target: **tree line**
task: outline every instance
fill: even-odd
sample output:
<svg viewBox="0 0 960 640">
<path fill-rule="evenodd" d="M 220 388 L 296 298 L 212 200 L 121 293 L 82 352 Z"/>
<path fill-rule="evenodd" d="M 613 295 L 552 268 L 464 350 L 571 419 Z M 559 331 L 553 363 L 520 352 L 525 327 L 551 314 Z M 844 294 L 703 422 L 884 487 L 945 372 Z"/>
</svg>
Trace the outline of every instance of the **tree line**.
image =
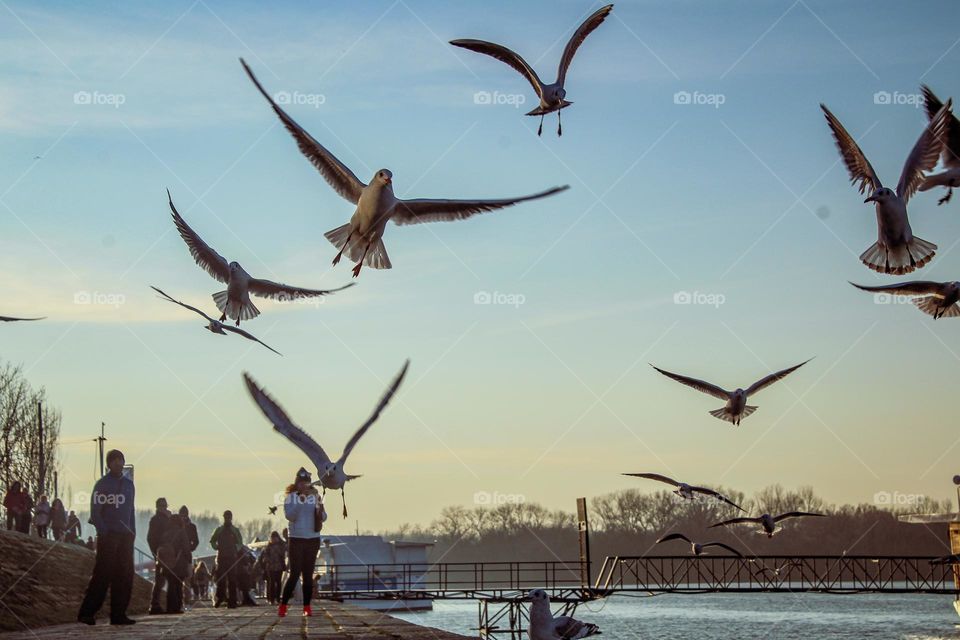
<svg viewBox="0 0 960 640">
<path fill-rule="evenodd" d="M 41 481 L 48 494 L 53 495 L 55 473 L 58 468 L 57 453 L 61 422 L 60 412 L 48 405 L 45 388 L 33 388 L 26 378 L 21 366 L 2 362 L 0 366 L 0 451 L 0 470 L 4 493 L 15 480 L 26 486 L 36 500 Z M 44 462 L 41 473 L 41 457 Z M 41 437 L 41 418 L 43 432 Z"/>
</svg>

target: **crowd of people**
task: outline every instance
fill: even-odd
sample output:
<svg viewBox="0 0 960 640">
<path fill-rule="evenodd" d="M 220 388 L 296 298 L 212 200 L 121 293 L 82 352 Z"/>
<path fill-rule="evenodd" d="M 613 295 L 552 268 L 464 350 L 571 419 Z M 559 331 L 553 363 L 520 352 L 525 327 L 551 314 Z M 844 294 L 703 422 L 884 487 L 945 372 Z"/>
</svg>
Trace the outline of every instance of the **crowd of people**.
<svg viewBox="0 0 960 640">
<path fill-rule="evenodd" d="M 91 535 L 85 541 L 82 536 L 82 524 L 74 510 L 67 511 L 60 497 L 55 497 L 51 503 L 46 495 L 42 495 L 36 503 L 26 487 L 19 481 L 14 481 L 10 485 L 3 499 L 6 529 L 42 538 L 84 546 L 92 550 L 95 549 L 95 541 Z"/>
</svg>

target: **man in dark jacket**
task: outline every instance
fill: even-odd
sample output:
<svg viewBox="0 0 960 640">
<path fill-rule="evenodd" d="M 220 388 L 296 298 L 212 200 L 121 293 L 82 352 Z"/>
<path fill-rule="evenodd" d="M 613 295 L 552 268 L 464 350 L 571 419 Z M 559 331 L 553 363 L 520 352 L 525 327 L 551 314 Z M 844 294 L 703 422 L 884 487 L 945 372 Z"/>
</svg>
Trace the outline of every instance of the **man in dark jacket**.
<svg viewBox="0 0 960 640">
<path fill-rule="evenodd" d="M 223 513 L 224 523 L 216 529 L 210 539 L 210 544 L 217 552 L 217 569 L 216 573 L 217 589 L 215 606 L 219 606 L 225 597 L 228 608 L 237 608 L 237 592 L 239 587 L 238 572 L 238 564 L 240 560 L 243 547 L 242 534 L 232 523 L 232 512 L 228 510 Z"/>
<path fill-rule="evenodd" d="M 124 455 L 118 450 L 110 450 L 105 458 L 110 471 L 96 483 L 91 498 L 90 521 L 97 531 L 96 559 L 92 575 L 78 614 L 78 622 L 94 626 L 96 615 L 103 603 L 108 587 L 111 595 L 110 618 L 112 625 L 130 625 L 136 623 L 125 614 L 132 590 L 134 572 L 133 555 L 136 516 L 135 509 L 135 489 L 133 481 L 122 472 L 125 462 Z"/>
<path fill-rule="evenodd" d="M 160 597 L 165 585 L 167 573 L 161 568 L 159 559 L 160 547 L 165 539 L 169 525 L 170 515 L 167 500 L 163 497 L 156 499 L 156 513 L 150 518 L 147 540 L 148 546 L 154 558 L 154 584 L 151 599 L 150 614 L 161 614 L 165 611 L 160 605 Z"/>
</svg>

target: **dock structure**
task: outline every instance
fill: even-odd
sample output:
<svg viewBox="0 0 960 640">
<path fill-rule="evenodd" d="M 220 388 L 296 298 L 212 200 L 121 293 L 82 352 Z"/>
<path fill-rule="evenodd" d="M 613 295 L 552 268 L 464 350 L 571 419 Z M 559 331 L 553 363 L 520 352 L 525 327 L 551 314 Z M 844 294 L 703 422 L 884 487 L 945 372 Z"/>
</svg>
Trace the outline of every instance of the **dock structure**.
<svg viewBox="0 0 960 640">
<path fill-rule="evenodd" d="M 329 601 L 314 602 L 312 617 L 303 618 L 298 607 L 292 607 L 288 617 L 277 618 L 275 606 L 240 607 L 235 609 L 218 608 L 202 603 L 182 615 L 162 615 L 138 617 L 136 626 L 110 627 L 107 619 L 99 620 L 97 626 L 88 626 L 77 623 L 50 626 L 15 632 L 0 634 L 2 640 L 58 640 L 65 638 L 81 640 L 99 638 L 130 638 L 164 640 L 222 639 L 237 640 L 279 640 L 283 639 L 342 640 L 464 640 L 468 637 L 406 622 L 384 613 L 366 609 L 360 606 Z"/>
</svg>

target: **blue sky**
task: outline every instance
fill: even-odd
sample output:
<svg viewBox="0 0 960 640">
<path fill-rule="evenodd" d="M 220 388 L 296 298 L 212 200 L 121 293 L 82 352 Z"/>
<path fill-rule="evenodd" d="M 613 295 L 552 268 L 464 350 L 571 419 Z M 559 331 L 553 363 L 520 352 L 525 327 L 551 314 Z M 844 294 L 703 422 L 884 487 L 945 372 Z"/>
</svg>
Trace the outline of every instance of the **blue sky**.
<svg viewBox="0 0 960 640">
<path fill-rule="evenodd" d="M 333 520 L 332 530 L 377 529 L 430 520 L 444 504 L 473 504 L 477 492 L 522 495 L 554 507 L 572 508 L 574 498 L 634 486 L 620 471 L 658 471 L 750 492 L 772 483 L 810 485 L 831 501 L 870 502 L 878 491 L 946 497 L 958 448 L 953 407 L 960 359 L 960 322 L 933 321 L 907 305 L 879 305 L 846 282 L 893 283 L 865 269 L 856 257 L 876 239 L 874 213 L 849 184 L 817 104 L 825 102 L 858 140 L 884 182 L 893 184 L 925 122 L 914 96 L 925 82 L 944 99 L 957 93 L 958 9 L 953 3 L 781 2 L 618 2 L 611 17 L 583 44 L 568 74 L 563 138 L 549 116 L 538 139 L 532 91 L 518 74 L 497 61 L 446 45 L 452 38 L 479 37 L 512 46 L 550 80 L 568 34 L 598 2 L 450 3 L 405 1 L 338 4 L 181 2 L 146 5 L 5 2 L 0 9 L 0 230 L 4 313 L 48 315 L 44 323 L 5 326 L 4 358 L 22 364 L 63 411 L 65 442 L 95 436 L 102 419 L 112 440 L 136 465 L 141 504 L 160 494 L 198 510 L 230 507 L 242 518 L 259 516 L 305 459 L 271 430 L 243 390 L 240 373 L 249 370 L 326 448 L 339 451 L 407 356 L 413 365 L 397 400 L 356 449 L 347 469 L 365 476 L 349 487 L 350 523 Z M 564 194 L 462 222 L 388 229 L 385 239 L 395 269 L 363 272 L 356 287 L 315 306 L 266 304 L 248 328 L 286 355 L 282 359 L 237 339 L 210 336 L 192 316 L 155 298 L 149 284 L 210 310 L 219 285 L 193 264 L 170 219 L 163 189 L 169 188 L 183 216 L 213 247 L 254 274 L 303 286 L 337 286 L 350 280 L 349 265 L 330 268 L 334 252 L 322 233 L 347 221 L 353 211 L 304 159 L 238 65 L 245 57 L 269 91 L 301 96 L 288 112 L 366 181 L 380 166 L 392 169 L 397 195 L 412 197 L 505 197 L 569 183 Z M 656 375 L 646 362 L 734 387 L 813 356 L 816 360 L 755 399 L 761 409 L 736 429 L 707 415 L 718 402 Z M 910 202 L 913 231 L 941 248 L 920 279 L 955 280 L 960 267 L 958 203 L 940 207 L 929 192 Z M 93 445 L 66 444 L 64 479 L 78 492 L 93 481 Z M 476 104 L 477 92 L 495 93 L 525 104 Z M 674 304 L 682 291 L 723 304 Z M 475 304 L 483 291 L 523 304 Z M 715 104 L 676 104 L 678 91 Z M 876 104 L 879 91 L 901 104 Z"/>
</svg>

